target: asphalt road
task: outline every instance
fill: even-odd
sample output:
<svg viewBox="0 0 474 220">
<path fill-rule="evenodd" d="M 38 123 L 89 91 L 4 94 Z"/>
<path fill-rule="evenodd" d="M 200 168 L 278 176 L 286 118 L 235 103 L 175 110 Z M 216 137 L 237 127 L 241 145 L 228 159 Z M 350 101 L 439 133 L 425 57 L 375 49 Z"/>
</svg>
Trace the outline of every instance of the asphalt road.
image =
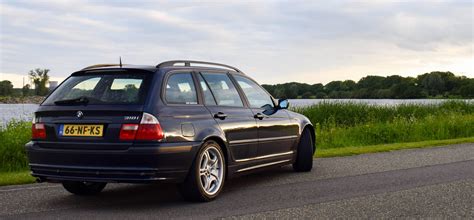
<svg viewBox="0 0 474 220">
<path fill-rule="evenodd" d="M 175 187 L 171 185 L 145 185 L 111 184 L 97 197 L 79 197 L 71 195 L 64 191 L 61 186 L 53 184 L 37 184 L 18 186 L 0 187 L 0 218 L 4 219 L 81 218 L 95 219 L 126 218 L 193 218 L 197 219 L 222 218 L 250 219 L 257 218 L 401 218 L 409 217 L 464 218 L 474 219 L 474 143 L 431 148 L 390 152 L 347 157 L 319 159 L 315 160 L 313 172 L 307 173 L 294 173 L 289 166 L 267 172 L 243 177 L 227 182 L 224 191 L 217 200 L 209 203 L 191 203 L 183 201 Z"/>
</svg>

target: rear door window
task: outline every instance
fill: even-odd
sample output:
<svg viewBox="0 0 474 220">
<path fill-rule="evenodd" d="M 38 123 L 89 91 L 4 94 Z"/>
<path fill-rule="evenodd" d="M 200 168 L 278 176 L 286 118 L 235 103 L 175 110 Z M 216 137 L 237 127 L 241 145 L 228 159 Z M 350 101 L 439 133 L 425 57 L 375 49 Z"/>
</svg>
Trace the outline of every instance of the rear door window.
<svg viewBox="0 0 474 220">
<path fill-rule="evenodd" d="M 173 73 L 168 79 L 166 84 L 165 95 L 166 102 L 172 104 L 197 104 L 197 95 L 196 90 L 193 79 L 191 73 Z"/>
<path fill-rule="evenodd" d="M 198 75 L 199 79 L 199 82 L 201 86 L 203 92 L 204 100 L 205 105 L 212 106 L 218 105 L 217 104 L 212 93 L 208 87 L 207 84 L 200 74 Z"/>
<path fill-rule="evenodd" d="M 140 73 L 118 72 L 120 73 L 106 72 L 102 74 L 100 72 L 96 74 L 78 75 L 74 75 L 69 78 L 48 97 L 42 105 L 72 105 L 76 104 L 99 105 L 133 104 L 143 104 L 146 96 L 148 86 L 146 80 L 151 74 Z M 87 100 L 86 104 L 80 100 Z"/>
<path fill-rule="evenodd" d="M 210 88 L 210 89 L 214 95 L 217 105 L 222 106 L 243 107 L 243 103 L 237 90 L 227 74 L 206 73 L 202 73 L 203 76 Z"/>
</svg>

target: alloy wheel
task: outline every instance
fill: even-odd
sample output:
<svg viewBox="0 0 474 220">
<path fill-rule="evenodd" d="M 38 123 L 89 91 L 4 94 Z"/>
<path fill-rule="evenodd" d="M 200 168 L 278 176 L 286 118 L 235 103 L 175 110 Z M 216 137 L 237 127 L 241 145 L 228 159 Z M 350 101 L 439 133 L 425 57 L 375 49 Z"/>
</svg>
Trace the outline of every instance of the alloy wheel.
<svg viewBox="0 0 474 220">
<path fill-rule="evenodd" d="M 224 177 L 224 173 L 223 158 L 219 150 L 215 147 L 211 146 L 204 151 L 201 155 L 200 160 L 199 172 L 200 184 L 204 192 L 209 195 L 213 195 L 217 193 L 221 186 Z"/>
</svg>

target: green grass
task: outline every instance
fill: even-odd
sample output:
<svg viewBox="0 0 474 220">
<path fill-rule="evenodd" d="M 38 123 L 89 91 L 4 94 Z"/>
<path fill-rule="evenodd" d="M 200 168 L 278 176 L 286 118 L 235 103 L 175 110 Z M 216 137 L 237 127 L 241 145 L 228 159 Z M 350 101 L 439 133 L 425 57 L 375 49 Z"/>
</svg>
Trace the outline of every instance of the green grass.
<svg viewBox="0 0 474 220">
<path fill-rule="evenodd" d="M 392 121 L 388 122 L 370 122 L 353 126 L 340 126 L 333 124 L 324 126 L 317 125 L 317 146 L 323 149 L 331 148 L 363 146 L 382 144 L 413 142 L 432 140 L 436 140 L 453 139 L 474 136 L 474 115 L 459 115 L 450 113 L 441 116 L 431 115 L 421 118 L 396 118 Z"/>
<path fill-rule="evenodd" d="M 13 171 L 24 170 L 28 168 L 27 158 L 24 145 L 30 140 L 31 136 L 31 122 L 17 121 L 11 121 L 5 126 L 0 128 L 0 172 L 8 172 Z"/>
<path fill-rule="evenodd" d="M 15 172 L 0 172 L 0 186 L 11 185 L 26 184 L 33 183 L 35 182 L 35 178 L 31 176 L 29 171 L 19 171 Z"/>
<path fill-rule="evenodd" d="M 313 124 L 318 124 L 322 125 L 331 124 L 335 124 L 339 126 L 351 126 L 373 122 L 390 122 L 395 119 L 400 118 L 404 118 L 408 119 L 413 118 L 418 119 L 426 117 L 430 115 L 439 115 L 448 114 L 465 115 L 474 114 L 474 102 L 454 101 L 448 101 L 441 104 L 422 105 L 420 104 L 403 104 L 395 106 L 374 105 L 370 105 L 359 103 L 337 102 L 324 102 L 319 104 L 303 107 L 296 107 L 291 109 L 306 116 L 311 120 Z"/>
<path fill-rule="evenodd" d="M 474 137 L 474 102 L 452 101 L 438 105 L 426 105 L 408 104 L 396 106 L 380 106 L 350 103 L 323 103 L 302 108 L 295 108 L 294 110 L 307 116 L 316 127 L 316 144 L 319 149 L 326 149 L 348 147 L 367 146 L 383 144 L 414 142 L 433 140 L 439 140 L 463 138 L 468 137 Z"/>
<path fill-rule="evenodd" d="M 314 157 L 321 158 L 332 157 L 347 156 L 363 154 L 370 153 L 384 152 L 397 150 L 408 149 L 421 148 L 439 146 L 454 144 L 467 143 L 474 143 L 474 137 L 470 137 L 468 138 L 451 139 L 443 140 L 434 140 L 417 142 L 403 143 L 387 144 L 367 146 L 355 147 L 332 148 L 328 149 L 318 149 Z"/>
<path fill-rule="evenodd" d="M 27 158 L 24 146 L 31 138 L 31 122 L 13 121 L 4 126 L 0 126 L 0 186 L 8 185 L 34 183 L 35 182 L 35 178 L 31 176 L 28 170 L 28 165 Z"/>
</svg>

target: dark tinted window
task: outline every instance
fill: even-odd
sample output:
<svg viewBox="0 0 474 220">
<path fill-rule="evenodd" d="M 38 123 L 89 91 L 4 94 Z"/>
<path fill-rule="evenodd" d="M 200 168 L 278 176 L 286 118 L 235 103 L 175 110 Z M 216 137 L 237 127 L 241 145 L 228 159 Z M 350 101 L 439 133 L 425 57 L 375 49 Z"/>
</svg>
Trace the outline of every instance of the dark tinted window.
<svg viewBox="0 0 474 220">
<path fill-rule="evenodd" d="M 191 73 L 177 73 L 171 75 L 168 79 L 166 85 L 165 98 L 168 103 L 175 104 L 197 104 L 197 96 L 195 87 L 193 79 Z"/>
<path fill-rule="evenodd" d="M 239 95 L 235 87 L 229 77 L 225 74 L 205 73 L 201 73 L 208 84 L 216 100 L 218 105 L 223 106 L 228 106 L 243 107 L 243 104 Z"/>
<path fill-rule="evenodd" d="M 79 75 L 70 77 L 45 100 L 44 105 L 52 105 L 59 101 L 72 100 L 81 98 L 85 98 L 88 100 L 87 104 L 92 105 L 99 104 L 103 105 L 112 104 L 139 104 L 143 103 L 146 96 L 146 82 L 147 74 L 131 74 L 122 72 L 120 73 L 114 73 L 108 72 L 103 74 L 98 73 L 93 75 Z M 74 104 L 74 102 L 66 102 L 65 104 Z"/>
<path fill-rule="evenodd" d="M 210 105 L 212 106 L 217 105 L 212 93 L 208 87 L 206 82 L 204 80 L 200 74 L 199 75 L 199 80 L 201 87 L 203 91 L 203 93 L 205 105 Z"/>
<path fill-rule="evenodd" d="M 255 108 L 264 108 L 264 106 L 269 106 L 273 107 L 273 103 L 272 99 L 268 93 L 264 90 L 256 83 L 249 79 L 238 75 L 234 75 L 234 77 L 237 82 L 243 91 L 249 102 L 250 107 Z"/>
</svg>

